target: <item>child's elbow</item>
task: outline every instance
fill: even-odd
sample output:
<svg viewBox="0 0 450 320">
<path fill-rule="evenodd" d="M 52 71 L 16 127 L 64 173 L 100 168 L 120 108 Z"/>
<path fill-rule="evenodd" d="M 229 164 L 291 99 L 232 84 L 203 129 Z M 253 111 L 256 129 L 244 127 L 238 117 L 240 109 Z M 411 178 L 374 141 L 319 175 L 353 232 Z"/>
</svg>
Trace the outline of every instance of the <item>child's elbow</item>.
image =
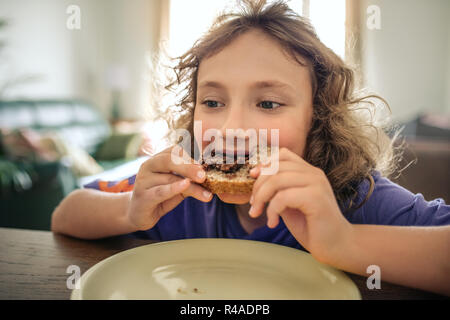
<svg viewBox="0 0 450 320">
<path fill-rule="evenodd" d="M 63 199 L 61 201 L 55 208 L 52 213 L 51 218 L 51 223 L 50 230 L 54 233 L 62 233 L 62 234 L 66 233 L 64 226 L 64 221 L 67 221 L 68 215 L 70 215 L 70 209 L 72 208 L 72 204 L 76 202 L 76 199 L 82 190 L 78 189 L 73 191 Z"/>
<path fill-rule="evenodd" d="M 54 233 L 61 233 L 59 221 L 60 203 L 54 210 L 51 217 L 51 223 L 50 230 Z"/>
</svg>

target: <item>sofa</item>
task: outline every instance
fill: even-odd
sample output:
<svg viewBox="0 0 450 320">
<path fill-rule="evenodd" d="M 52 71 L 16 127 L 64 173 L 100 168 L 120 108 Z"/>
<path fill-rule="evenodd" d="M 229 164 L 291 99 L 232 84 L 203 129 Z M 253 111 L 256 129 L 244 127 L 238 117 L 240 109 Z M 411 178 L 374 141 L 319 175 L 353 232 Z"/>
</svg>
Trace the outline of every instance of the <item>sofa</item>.
<svg viewBox="0 0 450 320">
<path fill-rule="evenodd" d="M 450 204 L 450 142 L 443 140 L 439 140 L 421 137 L 423 138 L 409 138 L 405 139 L 404 143 L 402 160 L 399 166 L 400 171 L 393 175 L 390 179 L 393 181 L 414 193 L 421 193 L 426 200 L 432 200 L 438 198 L 442 198 L 448 204 Z"/>
<path fill-rule="evenodd" d="M 21 159 L 13 158 L 0 148 L 0 227 L 10 227 L 43 230 L 50 230 L 51 213 L 61 200 L 70 192 L 95 179 L 117 179 L 122 178 L 136 171 L 145 158 L 136 158 L 142 141 L 140 135 L 135 133 L 121 134 L 115 132 L 109 123 L 93 104 L 79 100 L 16 100 L 14 101 L 0 101 L 0 129 L 16 130 L 24 128 L 31 129 L 39 133 L 58 136 L 74 149 L 83 150 L 105 171 L 100 173 L 83 177 L 75 173 L 73 159 L 63 157 L 56 161 L 44 161 L 40 159 Z M 416 163 L 404 169 L 400 176 L 392 177 L 394 181 L 414 192 L 420 192 L 429 200 L 440 197 L 450 204 L 450 186 L 448 178 L 450 174 L 450 142 L 447 128 L 437 128 L 420 120 L 405 124 L 403 134 L 406 138 L 407 146 L 401 168 L 412 161 Z"/>
<path fill-rule="evenodd" d="M 10 227 L 43 230 L 50 230 L 51 215 L 54 209 L 67 194 L 80 186 L 80 179 L 83 172 L 75 170 L 78 159 L 83 159 L 85 168 L 87 163 L 95 167 L 95 171 L 86 171 L 89 174 L 113 168 L 135 158 L 140 144 L 140 135 L 135 133 L 125 134 L 116 134 L 110 124 L 94 105 L 86 101 L 75 100 L 28 100 L 0 101 L 0 130 L 11 133 L 25 130 L 33 132 L 33 136 L 44 135 L 58 138 L 69 152 L 69 156 L 63 156 L 57 159 L 49 160 L 33 155 L 19 156 L 13 152 L 20 149 L 20 145 L 11 144 L 7 145 L 3 139 L 3 146 L 0 139 L 0 227 Z"/>
<path fill-rule="evenodd" d="M 421 193 L 425 199 L 430 200 L 440 198 L 444 199 L 448 205 L 450 202 L 450 116 L 439 114 L 426 114 L 424 113 L 409 121 L 398 125 L 402 128 L 401 135 L 403 139 L 403 158 L 399 166 L 401 172 L 397 172 L 391 179 L 414 193 Z"/>
</svg>

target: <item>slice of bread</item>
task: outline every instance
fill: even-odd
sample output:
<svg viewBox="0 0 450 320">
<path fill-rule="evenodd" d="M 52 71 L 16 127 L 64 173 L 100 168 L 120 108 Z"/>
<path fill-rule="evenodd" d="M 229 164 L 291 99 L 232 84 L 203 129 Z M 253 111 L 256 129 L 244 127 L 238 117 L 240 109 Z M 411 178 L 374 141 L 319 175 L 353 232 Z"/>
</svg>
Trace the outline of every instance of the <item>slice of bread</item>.
<svg viewBox="0 0 450 320">
<path fill-rule="evenodd" d="M 256 180 L 250 176 L 250 170 L 261 162 L 261 156 L 255 154 L 250 156 L 250 161 L 233 173 L 229 173 L 216 169 L 206 169 L 206 180 L 202 185 L 211 192 L 215 194 L 219 193 L 242 194 L 248 194 L 252 192 L 253 186 Z M 267 152 L 264 154 L 270 154 L 270 148 L 267 148 Z"/>
<path fill-rule="evenodd" d="M 219 193 L 245 194 L 251 193 L 255 179 L 251 177 L 249 172 L 252 168 L 249 166 L 244 166 L 234 173 L 226 173 L 216 169 L 206 171 L 206 180 L 202 185 L 211 192 L 216 194 Z"/>
</svg>

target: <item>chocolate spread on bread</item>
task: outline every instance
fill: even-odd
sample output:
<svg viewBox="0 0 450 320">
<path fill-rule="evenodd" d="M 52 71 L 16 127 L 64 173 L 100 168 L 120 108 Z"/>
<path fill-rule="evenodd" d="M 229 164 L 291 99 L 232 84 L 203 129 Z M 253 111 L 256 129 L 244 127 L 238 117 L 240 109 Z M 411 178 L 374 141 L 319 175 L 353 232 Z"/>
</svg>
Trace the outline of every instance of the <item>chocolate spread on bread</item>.
<svg viewBox="0 0 450 320">
<path fill-rule="evenodd" d="M 226 155 L 223 155 L 223 159 L 222 163 L 209 163 L 211 164 L 206 163 L 204 159 L 202 161 L 202 165 L 203 167 L 206 171 L 211 170 L 218 170 L 228 174 L 234 173 L 243 167 L 248 166 L 249 164 L 249 156 L 247 153 L 245 156 L 245 163 L 238 163 L 238 155 L 234 155 L 234 160 L 233 158 L 234 163 L 228 164 L 226 163 L 227 157 Z M 241 158 L 244 155 L 239 155 L 240 160 Z M 212 152 L 212 156 L 214 157 L 214 152 Z M 244 161 L 239 161 L 239 162 L 243 162 Z"/>
</svg>

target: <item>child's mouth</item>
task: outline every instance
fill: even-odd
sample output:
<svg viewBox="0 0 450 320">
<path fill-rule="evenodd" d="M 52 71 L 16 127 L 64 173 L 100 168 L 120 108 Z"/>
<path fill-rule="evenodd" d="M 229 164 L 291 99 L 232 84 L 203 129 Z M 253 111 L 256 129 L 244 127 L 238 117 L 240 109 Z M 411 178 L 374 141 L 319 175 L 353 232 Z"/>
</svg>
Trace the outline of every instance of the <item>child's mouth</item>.
<svg viewBox="0 0 450 320">
<path fill-rule="evenodd" d="M 234 154 L 226 153 L 217 154 L 220 157 L 218 162 L 205 160 L 204 158 L 202 161 L 202 165 L 205 170 L 219 170 L 225 173 L 234 173 L 243 167 L 249 165 L 249 154 L 235 152 Z M 216 154 L 214 150 L 210 156 L 215 157 Z"/>
</svg>

